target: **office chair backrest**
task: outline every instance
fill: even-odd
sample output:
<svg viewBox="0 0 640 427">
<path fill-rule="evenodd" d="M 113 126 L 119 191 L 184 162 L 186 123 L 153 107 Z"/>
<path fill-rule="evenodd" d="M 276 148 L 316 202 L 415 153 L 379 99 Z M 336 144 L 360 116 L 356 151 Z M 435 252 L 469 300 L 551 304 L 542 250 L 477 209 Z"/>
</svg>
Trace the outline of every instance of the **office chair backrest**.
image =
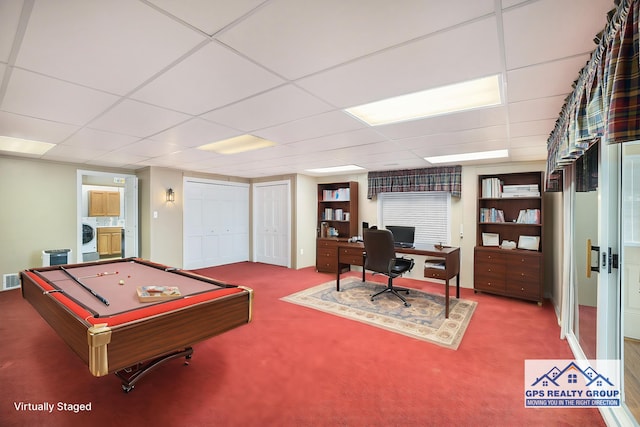
<svg viewBox="0 0 640 427">
<path fill-rule="evenodd" d="M 396 258 L 393 235 L 389 230 L 381 229 L 368 229 L 363 232 L 364 247 L 366 254 L 365 269 L 382 273 L 387 273 L 390 267 L 389 263 Z"/>
</svg>

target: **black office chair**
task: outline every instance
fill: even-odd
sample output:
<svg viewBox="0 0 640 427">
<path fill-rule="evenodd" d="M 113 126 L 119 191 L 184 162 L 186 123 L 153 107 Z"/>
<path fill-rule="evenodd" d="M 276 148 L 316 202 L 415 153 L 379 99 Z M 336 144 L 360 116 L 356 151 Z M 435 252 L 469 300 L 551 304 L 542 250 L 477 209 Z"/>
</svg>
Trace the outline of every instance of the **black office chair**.
<svg viewBox="0 0 640 427">
<path fill-rule="evenodd" d="M 398 291 L 403 291 L 409 294 L 409 290 L 404 288 L 397 288 L 393 286 L 393 279 L 411 270 L 414 265 L 414 260 L 410 258 L 402 258 L 396 257 L 393 235 L 389 230 L 366 229 L 363 233 L 364 247 L 365 251 L 364 260 L 364 269 L 388 276 L 388 283 L 385 289 L 371 296 L 371 302 L 377 296 L 383 293 L 389 292 L 401 299 L 406 307 L 411 306 L 406 300 Z"/>
</svg>

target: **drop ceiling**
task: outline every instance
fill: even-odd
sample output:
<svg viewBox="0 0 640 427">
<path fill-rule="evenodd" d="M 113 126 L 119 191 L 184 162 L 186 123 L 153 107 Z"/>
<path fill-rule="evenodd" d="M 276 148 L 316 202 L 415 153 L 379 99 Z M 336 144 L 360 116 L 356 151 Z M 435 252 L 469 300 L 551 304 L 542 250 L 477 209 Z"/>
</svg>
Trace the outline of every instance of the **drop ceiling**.
<svg viewBox="0 0 640 427">
<path fill-rule="evenodd" d="M 97 166 L 136 169 L 153 166 L 249 178 L 304 172 L 308 169 L 353 164 L 371 171 L 432 166 L 423 157 L 508 148 L 508 162 L 545 160 L 546 141 L 574 80 L 594 49 L 593 37 L 605 27 L 607 12 L 614 6 L 612 0 L 397 0 L 181 0 L 14 0 L 0 2 L 0 135 L 55 143 L 55 147 L 37 158 Z M 371 127 L 344 112 L 345 108 L 404 94 L 500 73 L 504 83 L 504 102 L 501 106 L 394 124 Z M 247 133 L 276 142 L 275 147 L 229 155 L 199 150 L 195 147 Z"/>
</svg>

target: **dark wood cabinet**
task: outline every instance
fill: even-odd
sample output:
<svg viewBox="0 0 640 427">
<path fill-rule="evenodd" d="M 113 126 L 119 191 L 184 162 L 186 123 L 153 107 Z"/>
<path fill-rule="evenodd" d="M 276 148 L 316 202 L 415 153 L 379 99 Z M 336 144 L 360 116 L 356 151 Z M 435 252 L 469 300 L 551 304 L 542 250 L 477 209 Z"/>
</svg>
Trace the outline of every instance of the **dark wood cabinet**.
<svg viewBox="0 0 640 427">
<path fill-rule="evenodd" d="M 477 237 L 474 253 L 474 290 L 535 301 L 541 304 L 543 300 L 543 282 L 544 274 L 543 251 L 543 172 L 524 172 L 508 174 L 482 175 L 478 178 Z M 507 248 L 503 241 L 512 241 L 515 248 Z"/>
</svg>

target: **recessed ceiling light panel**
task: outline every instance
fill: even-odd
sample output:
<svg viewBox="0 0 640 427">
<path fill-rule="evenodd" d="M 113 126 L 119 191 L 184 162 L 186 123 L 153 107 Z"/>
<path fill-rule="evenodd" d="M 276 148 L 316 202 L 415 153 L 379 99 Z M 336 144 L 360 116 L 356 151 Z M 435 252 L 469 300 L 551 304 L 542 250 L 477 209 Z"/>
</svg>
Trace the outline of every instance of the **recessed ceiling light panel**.
<svg viewBox="0 0 640 427">
<path fill-rule="evenodd" d="M 468 153 L 464 153 L 451 155 L 447 155 L 431 157 L 425 157 L 424 159 L 430 163 L 434 164 L 443 163 L 450 163 L 477 160 L 491 159 L 498 158 L 503 158 L 508 157 L 508 152 L 507 148 L 502 150 L 497 150 L 481 152 Z"/>
<path fill-rule="evenodd" d="M 12 152 L 21 154 L 42 155 L 55 146 L 55 144 L 44 142 L 11 137 L 4 136 L 0 136 L 0 151 Z"/>
<path fill-rule="evenodd" d="M 502 105 L 501 74 L 487 77 L 399 96 L 346 109 L 345 111 L 372 126 L 387 124 L 453 113 L 477 108 Z"/>
<path fill-rule="evenodd" d="M 222 154 L 233 154 L 261 149 L 276 145 L 275 142 L 247 134 L 224 140 L 204 145 L 196 148 L 201 150 L 212 151 Z"/>
<path fill-rule="evenodd" d="M 356 165 L 344 165 L 342 166 L 329 167 L 323 168 L 308 169 L 305 171 L 312 173 L 338 173 L 358 171 L 365 170 L 361 167 Z"/>
</svg>

